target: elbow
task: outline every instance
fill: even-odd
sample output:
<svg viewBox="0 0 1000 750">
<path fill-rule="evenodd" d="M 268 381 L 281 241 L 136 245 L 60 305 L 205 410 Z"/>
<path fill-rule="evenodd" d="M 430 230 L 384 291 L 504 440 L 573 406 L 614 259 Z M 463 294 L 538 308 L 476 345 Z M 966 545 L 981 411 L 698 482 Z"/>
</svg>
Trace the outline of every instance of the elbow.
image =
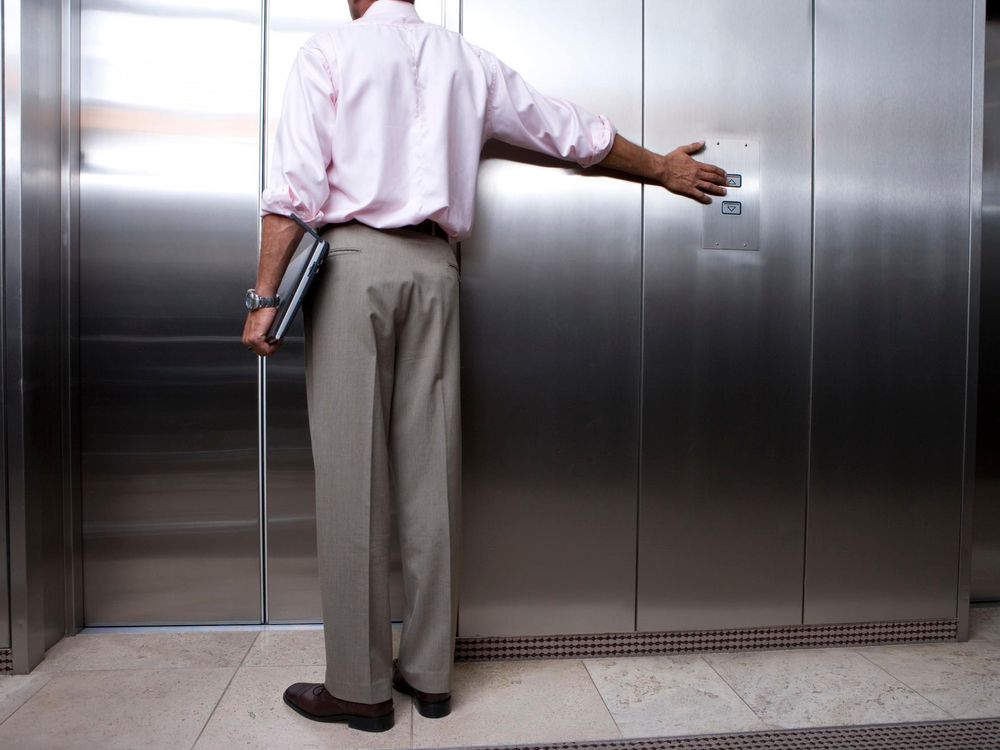
<svg viewBox="0 0 1000 750">
<path fill-rule="evenodd" d="M 296 216 L 305 223 L 312 226 L 323 218 L 322 202 L 307 193 L 300 194 L 291 184 L 285 183 L 266 190 L 262 193 L 260 204 L 260 215 L 277 214 L 287 216 Z"/>
</svg>

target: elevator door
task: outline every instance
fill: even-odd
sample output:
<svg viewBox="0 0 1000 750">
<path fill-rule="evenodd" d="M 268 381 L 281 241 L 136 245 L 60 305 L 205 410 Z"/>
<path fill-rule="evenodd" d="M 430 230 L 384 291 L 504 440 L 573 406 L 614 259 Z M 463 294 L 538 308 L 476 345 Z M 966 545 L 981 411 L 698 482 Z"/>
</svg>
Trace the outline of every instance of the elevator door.
<svg viewBox="0 0 1000 750">
<path fill-rule="evenodd" d="M 265 362 L 258 385 L 258 361 L 239 344 L 243 323 L 242 293 L 255 279 L 261 161 L 261 3 L 249 0 L 178 8 L 169 3 L 83 1 L 81 17 L 81 373 L 85 612 L 87 625 L 318 621 L 321 617 L 317 580 L 312 462 L 305 408 L 301 320 L 277 355 Z M 290 63 L 305 38 L 332 24 L 350 21 L 346 3 L 287 0 L 267 3 L 266 73 L 267 141 L 274 137 Z M 426 22 L 441 23 L 447 7 L 458 22 L 455 2 L 419 2 L 419 11 Z M 399 557 L 394 536 L 392 584 L 394 614 L 402 608 Z M 258 433 L 258 408 L 264 410 L 266 430 Z M 265 476 L 266 500 L 262 506 L 258 483 Z M 264 462 L 257 460 L 261 437 L 266 448 Z"/>
<path fill-rule="evenodd" d="M 86 625 L 255 622 L 260 620 L 257 406 L 257 361 L 239 342 L 243 323 L 242 295 L 254 276 L 258 172 L 260 0 L 208 1 L 179 8 L 172 2 L 83 0 L 81 9 L 80 344 L 84 605 Z"/>
<path fill-rule="evenodd" d="M 488 146 L 480 175 L 475 229 L 461 251 L 462 283 L 464 541 L 459 631 L 462 636 L 628 631 L 634 629 L 635 495 L 637 466 L 641 185 L 494 144 Z M 625 137 L 641 141 L 642 0 L 582 0 L 571 2 L 464 0 L 463 29 L 467 40 L 491 50 L 544 93 L 569 99 L 611 118 Z"/>
<path fill-rule="evenodd" d="M 645 130 L 647 147 L 660 152 L 707 137 L 712 152 L 720 153 L 714 142 L 736 141 L 759 150 L 758 175 L 745 174 L 743 187 L 730 189 L 726 201 L 748 202 L 752 178 L 758 178 L 758 249 L 702 248 L 707 209 L 731 224 L 751 216 L 722 216 L 723 201 L 716 198 L 709 209 L 655 187 L 646 187 L 644 225 L 642 459 L 639 522 L 637 630 L 713 629 L 799 622 L 801 616 L 803 544 L 807 455 L 811 247 L 811 168 L 812 4 L 809 0 L 772 0 L 764 4 L 736 0 L 659 0 L 645 3 Z M 721 54 L 705 53 L 705 38 Z M 735 173 L 735 164 L 718 164 Z"/>
<path fill-rule="evenodd" d="M 816 5 L 815 313 L 812 456 L 806 552 L 804 619 L 806 623 L 956 617 L 964 462 L 966 377 L 970 271 L 970 168 L 972 156 L 973 0 L 819 0 Z"/>
</svg>

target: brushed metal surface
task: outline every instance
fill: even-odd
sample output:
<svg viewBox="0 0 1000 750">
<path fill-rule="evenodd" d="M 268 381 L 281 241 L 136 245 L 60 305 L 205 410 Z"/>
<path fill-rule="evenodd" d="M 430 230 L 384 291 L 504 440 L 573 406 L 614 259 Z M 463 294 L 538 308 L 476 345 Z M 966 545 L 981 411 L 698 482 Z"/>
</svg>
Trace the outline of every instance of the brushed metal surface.
<svg viewBox="0 0 1000 750">
<path fill-rule="evenodd" d="M 805 623 L 956 617 L 962 491 L 970 250 L 970 182 L 973 13 L 972 0 L 817 0 L 815 54 L 815 298 L 813 407 L 803 618 Z"/>
<path fill-rule="evenodd" d="M 64 563 L 63 449 L 60 417 L 63 391 L 62 329 L 61 324 L 62 245 L 60 237 L 61 171 L 61 6 L 40 0 L 8 0 L 2 5 L 4 138 L 3 143 L 3 267 L 4 425 L 3 452 L 6 504 L 5 535 L 9 589 L 4 583 L 5 602 L 0 636 L 11 645 L 14 672 L 27 673 L 41 660 L 44 650 L 64 635 L 66 582 Z"/>
<path fill-rule="evenodd" d="M 242 347 L 243 293 L 254 274 L 257 224 L 260 2 L 255 0 L 179 4 L 160 0 L 83 0 L 81 14 L 80 349 L 85 615 L 87 625 L 259 622 L 257 407 L 257 360 Z"/>
<path fill-rule="evenodd" d="M 306 406 L 302 317 L 294 323 L 279 353 L 265 360 L 267 536 L 267 622 L 316 622 L 322 619 L 316 562 L 315 498 L 313 464 Z M 351 21 L 346 1 L 317 3 L 312 0 L 284 0 L 268 4 L 266 58 L 267 82 L 266 109 L 267 155 L 277 131 L 288 73 L 298 48 L 313 34 L 333 24 Z M 396 520 L 392 520 L 390 596 L 393 619 L 402 619 L 404 597 Z M 417 11 L 425 22 L 441 24 L 446 7 L 444 0 L 417 0 Z M 457 25 L 457 8 L 451 8 L 451 15 Z"/>
<path fill-rule="evenodd" d="M 0 462 L 0 485 L 4 490 L 0 495 L 0 648 L 11 648 L 10 566 L 9 523 L 8 463 L 6 459 Z M 14 102 L 14 111 L 10 111 L 12 105 L 7 96 L 8 83 L 4 73 L 7 67 L 6 53 L 11 50 L 11 45 L 6 40 L 6 34 L 10 32 L 12 14 L 6 15 L 0 2 L 0 18 L 2 22 L 0 29 L 0 82 L 2 98 L 2 112 L 0 116 L 0 144 L 7 150 L 8 116 L 15 122 L 20 122 L 20 102 Z M 7 456 L 7 397 L 0 399 L 0 422 L 5 428 L 0 431 L 0 455 Z M 0 176 L 0 206 L 5 212 L 7 193 L 7 165 L 10 161 L 0 152 L 1 171 Z M 0 265 L 6 269 L 6 222 L 0 213 Z M 6 345 L 0 348 L 0 366 L 3 372 L 7 372 Z M 0 285 L 0 304 L 6 312 L 7 294 L 6 285 Z M 13 46 L 19 50 L 20 44 Z"/>
<path fill-rule="evenodd" d="M 985 47 L 985 79 L 983 133 L 982 227 L 979 388 L 975 501 L 972 517 L 974 530 L 971 569 L 971 600 L 976 601 L 1000 601 L 1000 421 L 997 417 L 1000 412 L 1000 8 L 994 4 L 986 22 Z"/>
<path fill-rule="evenodd" d="M 969 216 L 970 242 L 969 277 L 968 281 L 967 354 L 964 414 L 963 482 L 961 506 L 959 566 L 957 601 L 958 639 L 963 641 L 969 638 L 971 625 L 972 555 L 974 532 L 972 523 L 975 498 L 978 407 L 979 345 L 981 289 L 982 233 L 983 140 L 985 65 L 986 48 L 985 35 L 987 0 L 972 0 L 973 29 L 972 34 L 972 88 L 970 168 L 970 212 Z"/>
<path fill-rule="evenodd" d="M 463 450 L 463 566 L 459 626 L 460 636 L 604 632 L 633 629 L 638 415 L 641 186 L 493 143 L 487 147 L 479 181 L 476 222 L 471 239 L 462 244 Z M 605 0 L 581 0 L 539 3 L 534 0 L 464 0 L 462 21 L 465 38 L 494 52 L 545 94 L 566 98 L 610 117 L 624 136 L 641 140 L 642 21 L 640 0 L 616 1 L 612 15 Z"/>
<path fill-rule="evenodd" d="M 76 634 L 84 624 L 82 505 L 80 479 L 79 328 L 79 260 L 80 64 L 80 0 L 60 0 L 61 10 L 61 147 L 61 271 L 63 275 L 60 344 L 62 348 L 63 369 L 61 421 L 62 435 L 62 479 L 64 508 L 63 531 L 65 578 L 66 582 L 65 615 L 61 624 L 66 635 Z"/>
<path fill-rule="evenodd" d="M 761 190 L 759 144 L 749 139 L 730 140 L 707 137 L 705 148 L 698 158 L 703 161 L 720 166 L 727 171 L 726 185 L 728 193 L 725 197 L 702 206 L 703 221 L 702 249 L 759 250 L 759 207 Z"/>
<path fill-rule="evenodd" d="M 461 22 L 462 0 L 440 0 L 442 9 L 441 25 L 447 29 L 461 34 Z M 423 17 L 427 9 L 418 1 L 418 11 Z"/>
<path fill-rule="evenodd" d="M 811 242 L 810 216 L 812 48 L 812 3 L 808 0 L 741 1 L 659 0 L 645 4 L 645 130 L 647 147 L 662 152 L 709 136 L 752 139 L 760 143 L 760 170 L 768 196 L 760 204 L 760 251 L 702 249 L 702 206 L 653 187 L 645 188 L 644 307 L 642 454 L 639 523 L 637 630 L 707 629 L 798 623 L 801 617 L 803 534 L 807 464 Z M 704 54 L 705 39 L 710 39 L 726 54 Z"/>
</svg>

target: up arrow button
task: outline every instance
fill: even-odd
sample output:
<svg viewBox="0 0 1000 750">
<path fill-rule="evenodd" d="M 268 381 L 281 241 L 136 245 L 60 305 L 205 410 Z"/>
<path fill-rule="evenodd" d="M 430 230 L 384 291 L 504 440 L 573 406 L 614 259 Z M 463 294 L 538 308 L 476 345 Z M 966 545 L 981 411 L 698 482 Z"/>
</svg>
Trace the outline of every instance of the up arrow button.
<svg viewBox="0 0 1000 750">
<path fill-rule="evenodd" d="M 727 174 L 726 179 L 727 188 L 728 187 L 738 188 L 742 186 L 742 176 L 739 174 Z"/>
</svg>

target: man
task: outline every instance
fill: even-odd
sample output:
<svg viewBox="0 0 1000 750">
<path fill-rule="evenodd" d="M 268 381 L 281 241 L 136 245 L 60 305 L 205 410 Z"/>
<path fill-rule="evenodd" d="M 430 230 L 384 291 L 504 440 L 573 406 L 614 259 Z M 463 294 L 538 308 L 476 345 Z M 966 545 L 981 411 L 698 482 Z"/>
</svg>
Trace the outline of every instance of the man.
<svg viewBox="0 0 1000 750">
<path fill-rule="evenodd" d="M 691 144 L 660 156 L 621 138 L 610 121 L 563 100 L 543 96 L 492 54 L 437 26 L 421 22 L 410 0 L 347 0 L 354 21 L 314 35 L 301 47 L 290 74 L 262 208 L 262 241 L 255 294 L 272 298 L 303 231 L 288 215 L 321 229 L 332 248 L 304 309 L 307 400 L 316 478 L 318 553 L 326 652 L 325 682 L 293 684 L 285 692 L 284 701 L 303 716 L 380 732 L 393 727 L 392 687 L 411 695 L 423 717 L 448 715 L 458 606 L 460 539 L 459 271 L 452 244 L 470 233 L 481 148 L 490 137 L 587 166 L 597 164 L 654 182 L 705 204 L 724 192 L 724 171 L 691 158 L 704 144 Z M 393 662 L 388 588 L 390 501 L 397 505 L 406 607 L 398 660 Z M 276 311 L 265 305 L 248 313 L 242 341 L 263 357 L 278 349 L 263 340 Z"/>
</svg>

